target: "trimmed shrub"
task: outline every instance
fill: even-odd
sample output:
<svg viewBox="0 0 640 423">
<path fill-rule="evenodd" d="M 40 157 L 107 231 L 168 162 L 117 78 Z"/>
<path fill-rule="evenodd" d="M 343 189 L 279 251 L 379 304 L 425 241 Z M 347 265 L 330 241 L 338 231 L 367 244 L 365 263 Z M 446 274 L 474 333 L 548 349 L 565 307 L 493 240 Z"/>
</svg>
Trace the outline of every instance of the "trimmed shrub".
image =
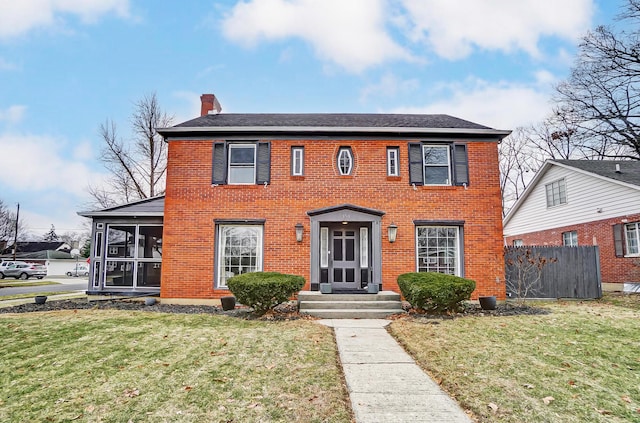
<svg viewBox="0 0 640 423">
<path fill-rule="evenodd" d="M 419 272 L 417 273 L 408 273 L 400 275 L 397 280 L 400 289 L 405 299 L 415 308 L 440 312 L 447 311 L 457 311 L 461 309 L 463 301 L 469 300 L 475 288 L 475 281 L 451 275 L 434 272 Z"/>
<path fill-rule="evenodd" d="M 305 283 L 305 279 L 302 276 L 290 275 L 274 272 L 252 272 L 231 277 L 227 281 L 227 285 L 229 289 L 240 303 L 253 308 L 256 314 L 261 315 L 278 305 L 286 301 L 295 293 L 301 290 Z"/>
</svg>

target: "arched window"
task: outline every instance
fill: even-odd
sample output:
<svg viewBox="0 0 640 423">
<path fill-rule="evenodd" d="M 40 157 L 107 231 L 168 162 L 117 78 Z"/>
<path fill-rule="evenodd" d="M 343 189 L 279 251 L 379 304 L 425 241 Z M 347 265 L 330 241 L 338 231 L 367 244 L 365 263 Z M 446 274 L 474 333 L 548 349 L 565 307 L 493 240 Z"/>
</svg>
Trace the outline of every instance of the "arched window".
<svg viewBox="0 0 640 423">
<path fill-rule="evenodd" d="M 337 163 L 338 169 L 341 175 L 350 175 L 352 171 L 353 167 L 353 157 L 352 152 L 350 147 L 341 147 L 338 152 L 337 159 Z"/>
</svg>

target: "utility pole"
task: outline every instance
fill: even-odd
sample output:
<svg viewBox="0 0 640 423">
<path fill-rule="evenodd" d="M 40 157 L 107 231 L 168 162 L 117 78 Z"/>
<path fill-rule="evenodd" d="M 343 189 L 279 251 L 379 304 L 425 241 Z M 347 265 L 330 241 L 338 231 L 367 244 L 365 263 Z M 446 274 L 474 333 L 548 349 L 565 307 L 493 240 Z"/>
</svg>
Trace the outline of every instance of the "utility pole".
<svg viewBox="0 0 640 423">
<path fill-rule="evenodd" d="M 19 214 L 20 206 L 18 202 L 17 204 L 17 209 L 15 225 L 14 239 L 13 250 L 13 261 L 16 261 L 17 245 L 18 232 Z"/>
</svg>

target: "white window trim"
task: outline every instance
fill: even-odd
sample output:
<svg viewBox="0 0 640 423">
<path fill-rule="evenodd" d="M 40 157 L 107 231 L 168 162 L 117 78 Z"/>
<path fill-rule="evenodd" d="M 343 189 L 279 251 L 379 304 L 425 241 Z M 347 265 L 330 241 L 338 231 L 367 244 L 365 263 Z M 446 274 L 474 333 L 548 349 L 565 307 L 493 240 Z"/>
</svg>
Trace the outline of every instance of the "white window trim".
<svg viewBox="0 0 640 423">
<path fill-rule="evenodd" d="M 398 159 L 399 155 L 398 148 L 387 148 L 387 176 L 399 176 L 399 170 Z"/>
<path fill-rule="evenodd" d="M 623 228 L 625 239 L 625 249 L 628 253 L 623 257 L 640 257 L 640 222 L 633 222 L 624 224 Z M 635 225 L 635 229 L 631 232 L 635 232 L 635 235 L 638 247 L 638 253 L 629 253 L 630 247 L 629 238 L 627 228 L 628 226 L 632 226 Z"/>
<path fill-rule="evenodd" d="M 451 149 L 449 145 L 423 144 L 422 147 L 422 154 L 423 180 L 425 186 L 448 186 L 452 185 L 452 179 L 451 156 Z M 445 164 L 429 164 L 425 163 L 424 158 L 424 152 L 426 148 L 440 148 L 446 150 L 447 164 L 447 168 L 448 172 L 447 177 L 447 182 L 443 184 L 427 184 L 427 167 L 443 167 Z"/>
<path fill-rule="evenodd" d="M 368 245 L 369 247 L 368 238 L 368 227 L 361 227 L 360 230 L 360 268 L 368 268 L 369 265 L 368 260 Z"/>
<path fill-rule="evenodd" d="M 304 147 L 292 147 L 292 176 L 304 176 Z"/>
<path fill-rule="evenodd" d="M 578 246 L 578 242 L 577 231 L 573 230 L 574 231 L 568 231 L 562 232 L 562 238 L 563 246 L 570 246 L 570 247 L 574 246 Z M 574 240 L 574 233 L 575 235 L 575 243 L 573 242 Z M 568 237 L 569 243 L 566 243 L 567 239 Z"/>
<path fill-rule="evenodd" d="M 353 156 L 350 148 L 344 147 L 343 147 L 339 149 L 337 159 L 337 165 L 340 175 L 351 175 L 353 168 Z M 344 172 L 340 164 L 341 160 L 341 158 L 343 154 L 347 154 L 346 155 L 349 160 L 349 166 L 345 173 L 345 170 Z"/>
<path fill-rule="evenodd" d="M 259 229 L 256 250 L 256 271 L 262 271 L 263 267 L 263 248 L 264 226 L 257 224 L 253 225 L 220 224 L 217 231 L 218 237 L 217 243 L 216 268 L 217 267 L 215 285 L 217 289 L 228 289 L 227 285 L 222 283 L 221 275 L 224 270 L 223 256 L 224 248 L 223 240 L 224 242 L 223 229 L 227 227 L 245 227 L 255 229 Z"/>
<path fill-rule="evenodd" d="M 328 247 L 329 239 L 328 241 L 329 235 L 329 231 L 328 227 L 321 227 L 320 230 L 320 268 L 328 268 L 329 262 L 329 253 Z"/>
<path fill-rule="evenodd" d="M 421 228 L 456 229 L 456 254 L 455 259 L 456 261 L 454 271 L 454 275 L 461 277 L 463 273 L 462 272 L 463 261 L 461 239 L 461 227 L 457 226 L 426 225 L 420 225 L 415 227 L 414 237 L 415 239 L 415 271 L 419 273 L 419 261 L 420 259 L 419 254 L 418 231 Z M 429 258 L 430 262 L 433 259 Z"/>
<path fill-rule="evenodd" d="M 566 182 L 564 177 L 559 179 L 555 180 L 545 184 L 545 199 L 547 208 L 552 208 L 559 207 L 563 205 L 568 204 L 568 198 L 567 187 Z M 551 187 L 552 196 L 551 200 L 553 201 L 553 184 L 557 183 L 560 187 L 560 183 L 562 183 L 564 187 L 564 202 L 562 201 L 562 197 L 560 196 L 558 204 L 549 204 L 548 187 Z"/>
<path fill-rule="evenodd" d="M 233 143 L 228 145 L 227 168 L 227 183 L 230 185 L 255 185 L 256 176 L 257 160 L 257 151 L 255 143 Z M 252 182 L 235 182 L 231 181 L 231 171 L 232 165 L 231 160 L 231 153 L 232 149 L 237 148 L 249 148 L 247 147 L 253 148 L 254 152 L 253 156 L 254 158 L 252 167 L 253 171 L 253 175 Z M 232 166 L 237 168 L 249 168 L 248 164 L 243 166 Z"/>
</svg>

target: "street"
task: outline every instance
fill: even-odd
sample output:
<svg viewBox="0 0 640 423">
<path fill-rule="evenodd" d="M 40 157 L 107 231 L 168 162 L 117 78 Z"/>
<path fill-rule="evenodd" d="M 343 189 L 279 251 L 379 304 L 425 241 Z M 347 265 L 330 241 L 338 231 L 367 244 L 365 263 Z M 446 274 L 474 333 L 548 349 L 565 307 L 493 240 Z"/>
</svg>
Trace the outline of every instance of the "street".
<svg viewBox="0 0 640 423">
<path fill-rule="evenodd" d="M 0 288 L 0 296 L 7 296 L 21 294 L 44 292 L 67 291 L 86 291 L 88 286 L 88 279 L 85 277 L 74 277 L 59 276 L 55 277 L 46 277 L 42 280 L 56 282 L 59 284 L 51 285 L 16 287 L 4 287 Z M 29 281 L 37 282 L 39 280 L 32 277 Z M 14 281 L 8 278 L 1 281 Z"/>
</svg>

